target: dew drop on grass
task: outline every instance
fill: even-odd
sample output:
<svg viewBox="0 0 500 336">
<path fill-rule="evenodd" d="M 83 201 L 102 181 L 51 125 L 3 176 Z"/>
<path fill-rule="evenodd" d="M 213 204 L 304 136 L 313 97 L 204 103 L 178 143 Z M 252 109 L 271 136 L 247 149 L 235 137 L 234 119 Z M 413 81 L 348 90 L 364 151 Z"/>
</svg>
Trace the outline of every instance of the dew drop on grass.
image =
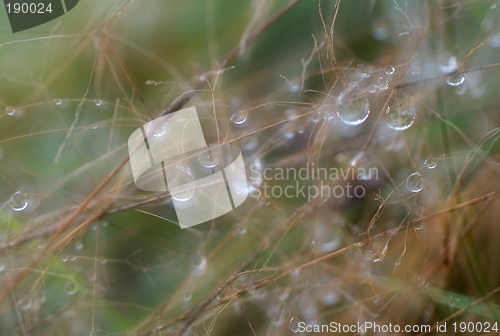
<svg viewBox="0 0 500 336">
<path fill-rule="evenodd" d="M 184 202 L 188 201 L 193 198 L 195 193 L 195 189 L 191 182 L 193 182 L 194 178 L 190 172 L 179 167 L 177 167 L 169 171 L 167 178 L 170 187 L 171 197 L 176 201 L 180 202 Z M 189 183 L 190 184 L 181 188 L 177 188 Z M 172 191 L 172 188 L 180 189 L 178 190 Z"/>
<path fill-rule="evenodd" d="M 69 258 L 70 261 L 74 261 L 78 258 L 77 257 L 73 255 Z"/>
<path fill-rule="evenodd" d="M 190 291 L 186 290 L 182 292 L 182 298 L 185 302 L 189 302 L 190 301 L 192 297 L 192 293 Z"/>
<path fill-rule="evenodd" d="M 370 106 L 367 97 L 363 93 L 357 84 L 351 83 L 339 96 L 337 100 L 338 107 L 337 108 L 337 115 L 345 124 L 354 126 L 362 123 L 368 118 L 370 111 Z"/>
<path fill-rule="evenodd" d="M 296 316 L 292 316 L 289 322 L 289 326 L 290 330 L 294 333 L 298 333 L 299 329 L 299 325 L 300 321 Z"/>
<path fill-rule="evenodd" d="M 371 93 L 375 93 L 379 90 L 377 85 L 370 85 L 367 89 L 368 92 Z"/>
<path fill-rule="evenodd" d="M 95 100 L 94 98 L 94 104 L 97 106 L 101 106 L 103 102 L 101 99 L 96 98 Z"/>
<path fill-rule="evenodd" d="M 76 250 L 80 250 L 83 249 L 83 245 L 84 246 L 82 241 L 80 240 L 79 240 L 75 242 L 75 248 Z"/>
<path fill-rule="evenodd" d="M 392 65 L 388 65 L 384 68 L 384 72 L 389 76 L 394 74 L 395 73 L 395 69 Z"/>
<path fill-rule="evenodd" d="M 421 69 L 420 66 L 417 65 L 413 65 L 410 69 L 411 74 L 415 75 L 419 75 L 421 73 Z"/>
<path fill-rule="evenodd" d="M 198 160 L 203 167 L 208 168 L 213 168 L 217 166 L 219 162 L 219 148 L 215 148 L 215 151 L 214 149 L 210 150 L 207 150 L 203 152 L 198 155 Z"/>
<path fill-rule="evenodd" d="M 238 111 L 233 114 L 230 119 L 235 125 L 241 125 L 245 123 L 247 121 L 248 117 L 248 111 Z"/>
<path fill-rule="evenodd" d="M 447 84 L 454 87 L 458 86 L 464 83 L 465 79 L 465 77 L 463 73 L 452 73 L 454 74 L 450 74 L 446 79 Z"/>
<path fill-rule="evenodd" d="M 195 276 L 199 276 L 204 275 L 207 269 L 207 261 L 203 254 L 199 251 L 196 251 L 190 255 L 189 259 L 192 269 L 192 274 Z"/>
<path fill-rule="evenodd" d="M 15 114 L 16 110 L 16 108 L 12 106 L 7 106 L 5 110 L 6 110 L 6 112 L 9 116 L 13 116 Z"/>
<path fill-rule="evenodd" d="M 411 98 L 407 97 L 401 92 L 396 92 L 394 97 L 389 105 L 386 110 L 387 123 L 389 127 L 395 130 L 400 131 L 405 130 L 412 126 L 416 117 L 416 108 Z"/>
<path fill-rule="evenodd" d="M 18 212 L 22 211 L 26 209 L 28 205 L 28 200 L 27 195 L 19 191 L 17 191 L 11 196 L 9 200 L 9 204 L 12 210 Z"/>
<path fill-rule="evenodd" d="M 67 262 L 69 260 L 69 256 L 67 255 L 63 255 L 62 254 L 61 259 L 63 262 Z"/>
<path fill-rule="evenodd" d="M 73 281 L 68 281 L 65 286 L 65 289 L 68 295 L 72 295 L 76 294 L 77 290 L 77 288 Z"/>
<path fill-rule="evenodd" d="M 92 124 L 91 127 L 93 130 L 97 129 L 97 124 Z"/>
<path fill-rule="evenodd" d="M 416 172 L 408 176 L 406 180 L 406 185 L 409 190 L 414 193 L 416 193 L 420 192 L 423 188 L 424 184 L 424 180 L 420 173 Z"/>
<path fill-rule="evenodd" d="M 436 168 L 437 164 L 437 160 L 435 158 L 431 157 L 428 157 L 424 162 L 425 167 L 429 169 L 433 169 Z"/>
<path fill-rule="evenodd" d="M 383 91 L 388 90 L 389 86 L 389 84 L 386 80 L 385 82 L 383 77 L 379 77 L 378 79 L 377 86 L 380 91 Z"/>
</svg>

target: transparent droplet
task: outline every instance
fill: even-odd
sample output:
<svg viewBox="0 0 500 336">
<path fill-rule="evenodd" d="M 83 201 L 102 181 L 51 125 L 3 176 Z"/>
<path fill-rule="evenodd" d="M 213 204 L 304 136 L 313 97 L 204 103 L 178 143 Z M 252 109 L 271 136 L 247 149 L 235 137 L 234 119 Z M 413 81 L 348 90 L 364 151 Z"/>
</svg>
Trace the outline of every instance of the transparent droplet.
<svg viewBox="0 0 500 336">
<path fill-rule="evenodd" d="M 300 321 L 296 316 L 292 316 L 289 322 L 289 326 L 290 330 L 294 333 L 298 333 L 299 329 L 299 325 Z"/>
<path fill-rule="evenodd" d="M 412 65 L 414 66 L 411 66 L 410 70 L 411 74 L 415 75 L 419 75 L 421 73 L 421 69 L 420 66 L 416 65 Z"/>
<path fill-rule="evenodd" d="M 167 177 L 168 182 L 172 198 L 176 201 L 180 202 L 184 202 L 188 201 L 193 198 L 195 192 L 195 188 L 193 184 L 194 179 L 191 173 L 187 170 L 178 167 L 170 170 Z"/>
<path fill-rule="evenodd" d="M 58 98 L 54 99 L 54 104 L 58 106 L 60 106 L 62 104 L 63 100 L 61 98 Z"/>
<path fill-rule="evenodd" d="M 372 36 L 377 40 L 381 41 L 386 40 L 389 36 L 390 32 L 388 27 L 390 26 L 384 21 L 379 19 L 379 20 L 374 21 L 372 28 Z"/>
<path fill-rule="evenodd" d="M 248 111 L 238 111 L 233 114 L 230 119 L 235 125 L 241 125 L 247 121 L 248 117 Z"/>
<path fill-rule="evenodd" d="M 22 211 L 26 209 L 28 205 L 28 200 L 27 195 L 19 191 L 17 191 L 11 196 L 9 200 L 9 204 L 12 210 L 18 212 Z"/>
<path fill-rule="evenodd" d="M 80 250 L 83 249 L 84 246 L 82 241 L 80 240 L 79 240 L 75 242 L 75 248 L 76 250 Z"/>
<path fill-rule="evenodd" d="M 463 73 L 456 72 L 448 76 L 446 79 L 447 85 L 455 87 L 460 85 L 465 82 L 465 77 Z"/>
<path fill-rule="evenodd" d="M 217 148 L 210 150 L 206 150 L 198 155 L 198 160 L 203 167 L 208 168 L 213 168 L 217 166 L 218 165 L 220 156 L 219 148 Z"/>
<path fill-rule="evenodd" d="M 392 65 L 388 65 L 384 68 L 384 72 L 389 76 L 394 74 L 395 73 L 395 69 Z"/>
<path fill-rule="evenodd" d="M 94 98 L 94 104 L 97 106 L 101 106 L 103 102 L 101 99 L 96 98 L 95 100 Z"/>
<path fill-rule="evenodd" d="M 189 260 L 192 267 L 192 274 L 195 276 L 199 276 L 204 275 L 207 269 L 207 261 L 203 254 L 199 251 L 196 251 L 190 255 Z"/>
<path fill-rule="evenodd" d="M 384 259 L 387 252 L 390 238 L 390 236 L 386 237 L 373 238 L 370 242 L 365 251 L 365 259 L 374 262 L 379 262 Z"/>
<path fill-rule="evenodd" d="M 448 58 L 445 57 L 447 56 L 443 56 L 439 58 L 442 60 L 438 61 L 441 63 L 438 66 L 439 70 L 443 73 L 450 73 L 454 72 L 457 68 L 458 66 L 457 59 L 455 56 L 451 56 Z"/>
<path fill-rule="evenodd" d="M 248 229 L 247 228 L 247 227 L 246 223 L 242 222 L 239 222 L 237 225 L 237 233 L 240 235 L 244 235 L 246 234 Z"/>
<path fill-rule="evenodd" d="M 436 168 L 437 164 L 437 160 L 435 158 L 431 157 L 428 157 L 424 162 L 425 167 L 429 169 L 433 169 Z"/>
<path fill-rule="evenodd" d="M 386 114 L 388 126 L 393 129 L 399 131 L 405 130 L 412 126 L 416 117 L 416 108 L 411 98 L 406 96 L 399 91 L 395 93 L 395 96 L 386 110 Z"/>
<path fill-rule="evenodd" d="M 300 91 L 300 85 L 298 84 L 292 84 L 291 86 L 290 84 L 288 91 L 289 89 L 289 92 L 295 93 Z"/>
<path fill-rule="evenodd" d="M 240 146 L 242 150 L 248 152 L 252 151 L 256 149 L 259 143 L 259 138 L 255 135 L 246 136 L 244 135 L 246 134 L 241 135 L 245 137 L 240 140 Z"/>
<path fill-rule="evenodd" d="M 74 261 L 78 258 L 74 255 L 73 255 L 72 256 L 71 255 L 69 259 L 70 261 Z"/>
<path fill-rule="evenodd" d="M 92 124 L 91 127 L 93 130 L 97 129 L 98 125 L 97 127 L 97 124 Z"/>
<path fill-rule="evenodd" d="M 183 291 L 182 295 L 182 299 L 186 302 L 190 301 L 192 298 L 192 293 L 190 291 L 186 290 L 184 291 Z"/>
<path fill-rule="evenodd" d="M 377 85 L 370 85 L 367 89 L 368 92 L 371 93 L 375 93 L 379 90 Z"/>
<path fill-rule="evenodd" d="M 377 82 L 377 86 L 380 91 L 383 91 L 388 90 L 389 86 L 389 84 L 383 77 L 379 77 Z"/>
<path fill-rule="evenodd" d="M 0 264 L 0 272 L 4 271 L 5 269 L 5 265 L 4 264 Z"/>
<path fill-rule="evenodd" d="M 16 108 L 12 106 L 7 106 L 5 110 L 6 110 L 6 112 L 9 116 L 13 116 L 15 114 L 16 110 Z"/>
<path fill-rule="evenodd" d="M 61 255 L 61 257 L 60 257 L 63 262 L 67 262 L 69 260 L 69 256 L 67 255 Z"/>
<path fill-rule="evenodd" d="M 339 96 L 337 100 L 338 107 L 337 114 L 344 123 L 348 125 L 358 125 L 364 122 L 368 118 L 370 111 L 370 106 L 367 98 L 364 94 L 360 89 L 358 85 L 349 85 Z"/>
<path fill-rule="evenodd" d="M 68 281 L 65 286 L 65 289 L 68 295 L 72 295 L 76 294 L 77 290 L 77 288 L 73 281 Z"/>
<path fill-rule="evenodd" d="M 408 176 L 407 180 L 406 181 L 406 185 L 409 190 L 414 193 L 420 192 L 423 188 L 424 184 L 424 180 L 420 173 L 416 172 Z"/>
<path fill-rule="evenodd" d="M 155 85 L 156 81 L 152 80 L 148 80 L 144 83 L 147 85 Z"/>
<path fill-rule="evenodd" d="M 285 114 L 288 120 L 292 120 L 296 119 L 299 115 L 296 109 L 290 108 L 285 111 Z"/>
</svg>

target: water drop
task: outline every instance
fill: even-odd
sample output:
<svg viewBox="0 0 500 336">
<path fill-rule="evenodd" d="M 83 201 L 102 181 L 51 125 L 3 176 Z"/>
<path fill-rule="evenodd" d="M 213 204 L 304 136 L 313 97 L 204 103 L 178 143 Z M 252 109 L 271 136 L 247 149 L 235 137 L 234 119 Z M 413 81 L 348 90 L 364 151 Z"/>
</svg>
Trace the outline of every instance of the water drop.
<svg viewBox="0 0 500 336">
<path fill-rule="evenodd" d="M 219 148 L 216 148 L 211 150 L 207 150 L 203 152 L 198 155 L 198 160 L 203 167 L 208 168 L 213 168 L 217 166 L 219 162 Z"/>
<path fill-rule="evenodd" d="M 77 290 L 77 288 L 73 281 L 68 281 L 65 286 L 65 289 L 68 295 L 72 295 L 76 294 Z"/>
<path fill-rule="evenodd" d="M 54 104 L 58 106 L 60 106 L 62 104 L 63 100 L 61 98 L 58 98 L 54 99 Z"/>
<path fill-rule="evenodd" d="M 207 269 L 207 261 L 206 259 L 200 251 L 196 251 L 190 255 L 189 260 L 191 264 L 192 268 L 192 274 L 195 276 L 199 276 L 204 275 Z"/>
<path fill-rule="evenodd" d="M 67 255 L 61 255 L 61 259 L 63 262 L 67 262 L 69 260 L 69 256 Z"/>
<path fill-rule="evenodd" d="M 96 98 L 95 100 L 94 98 L 94 104 L 97 106 L 101 106 L 103 102 L 101 99 Z"/>
<path fill-rule="evenodd" d="M 295 93 L 300 91 L 300 85 L 298 84 L 292 84 L 291 86 L 290 84 L 288 91 L 289 89 L 289 92 Z"/>
<path fill-rule="evenodd" d="M 442 55 L 440 63 L 438 66 L 439 70 L 443 73 L 450 73 L 454 72 L 457 68 L 458 67 L 457 58 L 454 56 L 452 56 L 447 59 L 442 59 L 446 57 Z"/>
<path fill-rule="evenodd" d="M 420 173 L 416 172 L 408 176 L 406 180 L 406 185 L 409 190 L 414 193 L 420 192 L 423 188 L 424 184 L 424 180 Z"/>
<path fill-rule="evenodd" d="M 337 114 L 344 123 L 348 125 L 358 125 L 364 122 L 368 118 L 370 111 L 370 106 L 367 98 L 362 92 L 357 84 L 349 85 L 339 96 L 337 100 L 338 106 Z"/>
<path fill-rule="evenodd" d="M 370 85 L 367 89 L 368 92 L 371 93 L 376 93 L 379 89 L 377 85 Z"/>
<path fill-rule="evenodd" d="M 191 183 L 194 179 L 191 173 L 187 170 L 180 167 L 177 167 L 170 170 L 167 176 L 167 179 L 169 183 L 169 188 L 173 188 L 180 189 L 173 192 L 171 190 L 171 196 L 173 200 L 180 202 L 184 202 L 188 201 L 194 197 L 195 191 L 195 186 Z M 181 186 L 185 186 L 182 188 L 177 188 Z"/>
<path fill-rule="evenodd" d="M 435 158 L 429 157 L 424 162 L 425 167 L 429 169 L 433 169 L 436 168 L 437 164 L 437 160 Z"/>
<path fill-rule="evenodd" d="M 240 146 L 243 151 L 250 152 L 256 149 L 259 143 L 259 139 L 256 135 L 246 136 L 246 134 L 243 134 L 241 135 L 245 137 L 240 140 Z"/>
<path fill-rule="evenodd" d="M 12 106 L 7 106 L 5 110 L 6 110 L 6 112 L 9 116 L 13 116 L 15 114 L 16 110 L 16 108 Z"/>
<path fill-rule="evenodd" d="M 74 261 L 78 258 L 74 255 L 73 255 L 69 258 L 70 261 Z"/>
<path fill-rule="evenodd" d="M 91 127 L 93 130 L 97 129 L 98 125 L 97 127 L 97 124 L 92 124 Z"/>
<path fill-rule="evenodd" d="M 5 265 L 4 264 L 0 264 L 0 272 L 4 271 L 5 269 Z"/>
<path fill-rule="evenodd" d="M 144 83 L 147 85 L 155 85 L 156 81 L 152 80 L 148 80 Z"/>
<path fill-rule="evenodd" d="M 465 77 L 463 73 L 456 72 L 451 74 L 446 78 L 447 85 L 455 87 L 460 85 L 465 82 Z"/>
<path fill-rule="evenodd" d="M 247 121 L 248 117 L 248 111 L 238 111 L 233 114 L 230 119 L 235 125 L 241 125 Z"/>
<path fill-rule="evenodd" d="M 413 75 L 419 75 L 421 73 L 421 69 L 418 65 L 415 65 L 411 66 L 410 70 Z"/>
<path fill-rule="evenodd" d="M 292 316 L 292 317 L 289 322 L 289 326 L 290 330 L 294 333 L 298 333 L 299 329 L 299 325 L 300 321 L 296 316 Z"/>
<path fill-rule="evenodd" d="M 392 65 L 388 65 L 384 68 L 384 72 L 389 76 L 394 74 L 395 73 L 395 69 Z"/>
<path fill-rule="evenodd" d="M 183 291 L 182 295 L 182 299 L 186 302 L 190 301 L 192 297 L 192 293 L 190 291 L 186 290 L 184 291 Z"/>
<path fill-rule="evenodd" d="M 383 77 L 379 77 L 377 82 L 377 86 L 380 91 L 383 91 L 388 90 L 389 86 L 389 83 L 386 81 L 384 81 Z"/>
<path fill-rule="evenodd" d="M 244 235 L 246 234 L 248 229 L 247 228 L 247 227 L 246 223 L 242 222 L 239 222 L 236 227 L 237 227 L 237 231 L 239 235 Z"/>
<path fill-rule="evenodd" d="M 28 205 L 28 200 L 27 195 L 19 191 L 17 191 L 11 196 L 9 200 L 9 204 L 12 210 L 18 212 L 22 211 L 26 209 Z"/>
<path fill-rule="evenodd" d="M 299 115 L 296 109 L 290 108 L 285 111 L 285 114 L 288 120 L 292 120 L 296 119 Z"/>
<path fill-rule="evenodd" d="M 409 98 L 399 91 L 395 93 L 395 96 L 386 110 L 386 114 L 388 126 L 393 129 L 399 131 L 405 130 L 411 127 L 416 117 L 416 108 L 411 98 Z"/>
<path fill-rule="evenodd" d="M 79 240 L 75 242 L 75 248 L 76 250 L 80 250 L 83 249 L 83 245 L 84 246 L 82 241 L 80 240 Z"/>
</svg>

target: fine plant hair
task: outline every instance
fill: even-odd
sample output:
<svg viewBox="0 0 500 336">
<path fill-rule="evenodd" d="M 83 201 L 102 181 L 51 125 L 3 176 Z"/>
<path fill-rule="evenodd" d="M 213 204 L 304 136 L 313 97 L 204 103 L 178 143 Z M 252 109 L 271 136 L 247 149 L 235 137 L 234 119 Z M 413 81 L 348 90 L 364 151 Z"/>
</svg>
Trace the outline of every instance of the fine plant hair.
<svg viewBox="0 0 500 336">
<path fill-rule="evenodd" d="M 411 335 L 433 335 L 446 322 L 449 334 L 465 333 L 451 328 L 472 325 L 485 333 L 500 322 L 500 267 L 498 263 L 500 174 L 499 142 L 500 4 L 497 0 L 425 0 L 417 1 L 387 0 L 275 0 L 115 1 L 81 0 L 78 7 L 56 20 L 23 33 L 0 36 L 0 290 L 0 335 L 305 335 L 299 325 L 365 324 L 412 326 Z M 208 145 L 233 144 L 242 150 L 248 181 L 249 198 L 234 211 L 202 224 L 180 230 L 170 192 L 147 192 L 136 188 L 129 163 L 128 136 L 143 124 L 191 106 L 196 106 Z M 301 179 L 297 171 L 306 167 L 322 172 L 318 178 Z M 277 193 L 290 186 L 309 192 L 308 196 Z M 331 193 L 349 188 L 363 191 L 362 196 Z M 270 173 L 282 170 L 294 178 L 281 179 Z M 365 334 L 406 334 L 372 329 Z M 325 172 L 342 171 L 336 179 Z"/>
</svg>

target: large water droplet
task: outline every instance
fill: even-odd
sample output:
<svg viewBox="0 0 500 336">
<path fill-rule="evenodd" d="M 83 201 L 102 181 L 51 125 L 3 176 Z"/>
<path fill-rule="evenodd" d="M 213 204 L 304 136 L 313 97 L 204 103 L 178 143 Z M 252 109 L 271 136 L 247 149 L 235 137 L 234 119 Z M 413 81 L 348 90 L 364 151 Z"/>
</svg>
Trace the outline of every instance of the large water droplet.
<svg viewBox="0 0 500 336">
<path fill-rule="evenodd" d="M 54 104 L 58 106 L 60 106 L 62 104 L 63 100 L 61 98 L 58 98 L 54 99 Z"/>
<path fill-rule="evenodd" d="M 425 167 L 429 169 L 433 169 L 436 168 L 437 164 L 437 160 L 435 158 L 431 157 L 428 157 L 424 162 Z"/>
<path fill-rule="evenodd" d="M 424 184 L 424 180 L 420 173 L 416 172 L 408 176 L 407 180 L 406 181 L 406 185 L 409 190 L 414 193 L 420 192 L 423 188 Z"/>
<path fill-rule="evenodd" d="M 238 111 L 233 114 L 230 119 L 235 125 L 241 125 L 247 121 L 248 117 L 248 111 Z"/>
<path fill-rule="evenodd" d="M 191 182 L 195 181 L 192 175 L 188 170 L 177 167 L 170 170 L 167 178 L 169 182 L 169 188 L 176 188 L 185 185 L 183 188 L 179 188 L 174 192 L 172 192 L 171 197 L 175 200 L 181 202 L 185 202 L 190 200 L 194 195 L 195 189 Z"/>
<path fill-rule="evenodd" d="M 9 204 L 12 210 L 19 212 L 24 210 L 27 208 L 28 204 L 28 200 L 27 195 L 19 191 L 17 191 L 11 196 L 9 200 Z"/>
<path fill-rule="evenodd" d="M 456 72 L 451 74 L 446 78 L 447 85 L 455 87 L 461 85 L 465 80 L 465 76 L 464 74 L 459 72 Z"/>
<path fill-rule="evenodd" d="M 16 110 L 17 109 L 13 106 L 7 106 L 5 110 L 6 110 L 6 112 L 9 116 L 13 116 L 15 114 Z"/>
<path fill-rule="evenodd" d="M 292 316 L 292 317 L 289 322 L 289 326 L 290 330 L 294 333 L 298 333 L 299 329 L 299 325 L 300 321 L 296 316 Z"/>
<path fill-rule="evenodd" d="M 386 110 L 386 114 L 388 126 L 393 129 L 399 131 L 405 130 L 411 127 L 416 117 L 416 108 L 411 98 L 406 96 L 400 92 L 396 92 L 394 97 L 389 105 Z"/>
<path fill-rule="evenodd" d="M 73 281 L 68 281 L 65 286 L 65 289 L 68 295 L 73 295 L 77 293 L 77 288 Z"/>
<path fill-rule="evenodd" d="M 196 251 L 190 255 L 189 260 L 191 264 L 192 268 L 192 274 L 195 276 L 202 276 L 200 275 L 206 274 L 205 273 L 207 269 L 207 261 L 203 254 L 200 251 Z"/>
<path fill-rule="evenodd" d="M 395 69 L 392 65 L 388 65 L 384 68 L 384 72 L 389 76 L 394 74 L 395 73 Z"/>
<path fill-rule="evenodd" d="M 97 106 L 101 106 L 103 102 L 101 99 L 96 98 L 95 100 L 94 98 L 94 104 Z"/>
<path fill-rule="evenodd" d="M 370 111 L 370 106 L 368 100 L 357 84 L 351 84 L 340 94 L 337 100 L 338 107 L 337 114 L 344 123 L 348 125 L 358 125 L 364 122 L 368 118 Z"/>
<path fill-rule="evenodd" d="M 207 150 L 203 152 L 198 155 L 198 160 L 203 167 L 208 168 L 213 168 L 217 166 L 219 162 L 220 158 L 219 148 L 214 148 L 216 149 Z"/>
</svg>

